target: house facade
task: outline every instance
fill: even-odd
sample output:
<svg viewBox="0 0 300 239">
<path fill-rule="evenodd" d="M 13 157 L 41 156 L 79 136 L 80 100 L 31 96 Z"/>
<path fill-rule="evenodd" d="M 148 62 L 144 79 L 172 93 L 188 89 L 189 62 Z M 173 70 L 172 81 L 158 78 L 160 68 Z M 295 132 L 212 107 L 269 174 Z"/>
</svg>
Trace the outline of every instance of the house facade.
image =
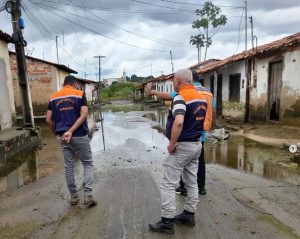
<svg viewBox="0 0 300 239">
<path fill-rule="evenodd" d="M 8 49 L 8 45 L 11 41 L 11 37 L 5 33 L 0 30 L 0 86 L 1 84 L 0 91 L 0 131 L 11 127 L 13 123 L 13 119 L 15 115 L 14 94 L 13 89 L 13 85 L 11 72 L 10 65 Z"/>
<path fill-rule="evenodd" d="M 251 77 L 250 100 L 250 119 L 259 120 L 278 120 L 288 124 L 296 125 L 300 125 L 300 33 L 283 40 L 282 41 L 282 47 L 277 49 L 273 52 L 265 56 L 257 57 L 252 60 L 254 63 Z"/>
<path fill-rule="evenodd" d="M 49 100 L 50 95 L 56 91 L 62 88 L 63 84 L 64 78 L 72 73 L 77 73 L 77 72 L 64 65 L 57 64 L 36 58 L 28 56 L 26 56 L 27 70 L 28 79 L 31 95 L 33 110 L 35 115 L 42 115 L 46 112 Z M 14 94 L 14 98 L 17 114 L 21 114 L 21 107 L 20 90 L 18 80 L 17 64 L 16 60 L 16 56 L 14 52 L 10 52 L 9 55 L 10 62 L 13 81 Z"/>
<path fill-rule="evenodd" d="M 257 48 L 245 51 L 241 53 L 217 62 L 213 62 L 202 68 L 196 69 L 200 77 L 204 79 L 204 85 L 213 92 L 216 103 L 216 112 L 219 116 L 231 118 L 242 121 L 265 121 L 274 120 L 289 124 L 300 125 L 300 109 L 299 111 L 300 93 L 299 79 L 300 67 L 299 61 L 300 55 L 300 32 L 271 43 L 259 46 Z"/>
</svg>

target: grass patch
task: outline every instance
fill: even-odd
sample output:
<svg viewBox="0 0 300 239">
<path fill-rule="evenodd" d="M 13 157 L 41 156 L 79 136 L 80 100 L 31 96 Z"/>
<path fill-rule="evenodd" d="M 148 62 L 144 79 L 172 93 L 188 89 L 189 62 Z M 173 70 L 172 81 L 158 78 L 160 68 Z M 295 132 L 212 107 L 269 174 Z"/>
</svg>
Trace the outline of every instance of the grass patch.
<svg viewBox="0 0 300 239">
<path fill-rule="evenodd" d="M 257 220 L 267 223 L 271 225 L 276 228 L 277 231 L 281 233 L 290 238 L 295 239 L 300 239 L 300 235 L 297 235 L 295 231 L 291 228 L 281 222 L 274 217 L 270 215 L 262 215 L 258 217 L 257 216 Z"/>
<path fill-rule="evenodd" d="M 26 223 L 18 224 L 14 226 L 8 226 L 0 227 L 0 239 L 17 239 L 26 238 L 37 228 L 37 224 L 32 222 L 30 223 Z"/>
</svg>

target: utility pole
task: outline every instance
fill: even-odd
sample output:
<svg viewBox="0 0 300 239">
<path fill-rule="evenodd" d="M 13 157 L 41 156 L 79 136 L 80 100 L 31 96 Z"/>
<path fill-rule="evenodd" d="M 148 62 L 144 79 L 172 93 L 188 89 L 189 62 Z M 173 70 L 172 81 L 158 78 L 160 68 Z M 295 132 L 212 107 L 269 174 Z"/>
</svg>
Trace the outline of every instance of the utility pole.
<svg viewBox="0 0 300 239">
<path fill-rule="evenodd" d="M 56 36 L 56 46 L 57 60 L 58 65 L 59 63 L 59 59 L 58 46 L 58 36 Z"/>
<path fill-rule="evenodd" d="M 85 71 L 84 76 L 85 74 L 85 79 L 87 79 L 87 74 L 86 70 L 87 66 L 86 57 L 85 59 Z"/>
<path fill-rule="evenodd" d="M 27 69 L 24 46 L 27 44 L 24 40 L 22 30 L 20 26 L 21 12 L 21 0 L 10 0 L 10 10 L 12 18 L 13 33 L 13 37 L 16 41 L 15 46 L 17 64 L 18 72 L 18 77 L 21 97 L 22 107 L 23 123 L 23 127 L 34 127 L 34 121 L 32 105 L 30 90 L 27 78 Z"/>
<path fill-rule="evenodd" d="M 247 13 L 247 1 L 243 2 L 245 3 L 245 52 L 247 49 L 247 29 L 248 31 L 247 24 L 248 20 Z"/>
<path fill-rule="evenodd" d="M 103 124 L 103 120 L 101 106 L 101 58 L 105 58 L 105 56 L 101 56 L 100 53 L 98 56 L 94 56 L 94 58 L 98 58 L 99 60 L 99 84 L 98 99 L 100 111 L 100 118 L 102 133 L 103 144 L 104 150 L 106 149 L 105 146 L 104 129 Z"/>
<path fill-rule="evenodd" d="M 172 51 L 170 51 L 170 57 L 171 61 L 172 73 L 174 73 L 174 69 L 173 58 Z"/>
<path fill-rule="evenodd" d="M 100 105 L 101 103 L 101 58 L 105 58 L 105 56 L 97 55 L 99 56 L 94 56 L 94 58 L 98 58 L 99 60 L 98 71 L 99 69 L 98 77 L 99 75 L 99 84 L 98 99 Z"/>
<path fill-rule="evenodd" d="M 251 30 L 251 35 L 252 49 L 254 49 L 254 42 L 253 27 L 253 20 L 252 16 L 250 17 L 248 18 L 250 18 Z"/>
</svg>

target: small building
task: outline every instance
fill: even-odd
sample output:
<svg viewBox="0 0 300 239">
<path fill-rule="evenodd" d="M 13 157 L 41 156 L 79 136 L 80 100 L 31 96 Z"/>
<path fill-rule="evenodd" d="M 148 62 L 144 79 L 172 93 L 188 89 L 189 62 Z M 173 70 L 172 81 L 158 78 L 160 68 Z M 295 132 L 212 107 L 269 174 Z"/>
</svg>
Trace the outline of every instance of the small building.
<svg viewBox="0 0 300 239">
<path fill-rule="evenodd" d="M 58 64 L 40 59 L 29 56 L 26 56 L 27 70 L 28 80 L 30 88 L 33 109 L 34 115 L 42 115 L 46 112 L 49 100 L 50 95 L 54 92 L 62 88 L 63 84 L 64 78 L 72 73 L 77 74 L 76 71 L 64 65 Z M 20 93 L 17 68 L 16 55 L 14 52 L 9 52 L 10 63 L 13 81 L 14 97 L 17 114 L 21 114 L 21 110 Z"/>
<path fill-rule="evenodd" d="M 97 101 L 97 88 L 96 86 L 97 82 L 91 80 L 79 78 L 77 78 L 80 84 L 80 90 L 84 91 L 86 96 L 87 100 L 90 104 Z"/>
<path fill-rule="evenodd" d="M 13 119 L 15 115 L 15 107 L 14 100 L 13 85 L 9 58 L 8 43 L 13 42 L 10 36 L 0 30 L 0 86 L 1 84 L 0 91 L 0 131 L 11 127 L 13 123 Z"/>
<path fill-rule="evenodd" d="M 111 78 L 103 79 L 103 81 L 102 81 L 105 86 L 109 86 L 113 84 L 114 83 L 122 83 L 126 82 L 126 78 L 121 77 L 119 78 Z"/>
</svg>

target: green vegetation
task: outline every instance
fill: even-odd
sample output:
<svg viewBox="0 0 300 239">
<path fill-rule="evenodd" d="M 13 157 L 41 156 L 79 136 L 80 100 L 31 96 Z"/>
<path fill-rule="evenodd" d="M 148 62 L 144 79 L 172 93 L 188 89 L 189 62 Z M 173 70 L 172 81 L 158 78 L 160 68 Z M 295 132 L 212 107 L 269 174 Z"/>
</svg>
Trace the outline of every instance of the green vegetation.
<svg viewBox="0 0 300 239">
<path fill-rule="evenodd" d="M 283 238 L 289 238 L 298 239 L 300 238 L 299 234 L 298 236 L 295 231 L 291 228 L 287 226 L 281 222 L 271 215 L 262 215 L 257 217 L 258 220 L 269 224 L 276 228 L 276 229 L 279 233 L 284 235 L 285 237 Z"/>
<path fill-rule="evenodd" d="M 0 239 L 14 239 L 29 238 L 30 233 L 36 229 L 37 228 L 37 224 L 33 222 L 29 223 L 18 224 L 13 226 L 6 226 L 0 227 Z"/>
<path fill-rule="evenodd" d="M 207 1 L 204 5 L 202 9 L 197 9 L 195 12 L 197 17 L 200 17 L 194 21 L 192 25 L 193 28 L 198 30 L 199 34 L 195 36 L 191 36 L 190 40 L 190 44 L 194 45 L 197 47 L 198 51 L 198 59 L 200 63 L 200 60 L 199 55 L 202 47 L 205 47 L 205 52 L 204 61 L 206 60 L 207 52 L 208 47 L 212 44 L 212 40 L 213 36 L 217 33 L 220 27 L 220 26 L 224 26 L 227 22 L 227 19 L 225 15 L 220 15 L 221 11 L 220 7 L 216 6 L 211 2 Z"/>
<path fill-rule="evenodd" d="M 133 94 L 133 90 L 135 85 L 134 83 L 126 82 L 124 83 L 114 83 L 110 86 L 106 88 L 102 89 L 101 96 L 105 99 L 125 99 L 132 98 Z"/>
</svg>

